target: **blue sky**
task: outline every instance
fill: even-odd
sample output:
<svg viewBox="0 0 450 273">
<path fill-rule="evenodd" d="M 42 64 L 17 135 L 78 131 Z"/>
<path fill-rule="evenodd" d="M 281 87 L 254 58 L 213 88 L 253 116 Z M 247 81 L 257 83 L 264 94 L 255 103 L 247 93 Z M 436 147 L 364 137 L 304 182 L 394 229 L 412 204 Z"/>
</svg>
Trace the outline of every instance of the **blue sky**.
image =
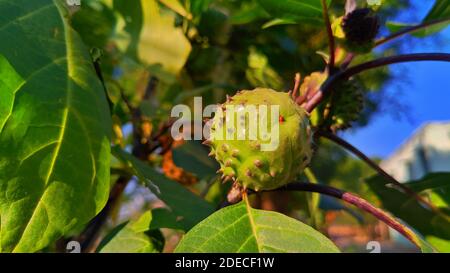
<svg viewBox="0 0 450 273">
<path fill-rule="evenodd" d="M 401 104 L 406 108 L 407 115 L 396 115 L 394 111 L 387 109 L 381 113 L 376 115 L 368 126 L 343 133 L 342 137 L 370 156 L 385 157 L 392 153 L 421 125 L 430 121 L 450 121 L 450 63 L 434 62 L 415 62 L 404 64 L 394 65 L 390 67 L 394 75 L 400 78 L 400 82 L 393 81 L 385 86 L 386 97 L 398 96 Z M 436 37 L 422 39 L 410 38 L 407 44 L 402 45 L 402 53 L 435 52 L 441 52 L 450 53 L 450 27 L 448 27 Z M 413 13 L 409 12 L 402 14 L 395 20 L 405 22 L 416 22 L 425 15 L 435 1 L 423 1 L 417 0 L 412 2 L 417 10 Z"/>
</svg>

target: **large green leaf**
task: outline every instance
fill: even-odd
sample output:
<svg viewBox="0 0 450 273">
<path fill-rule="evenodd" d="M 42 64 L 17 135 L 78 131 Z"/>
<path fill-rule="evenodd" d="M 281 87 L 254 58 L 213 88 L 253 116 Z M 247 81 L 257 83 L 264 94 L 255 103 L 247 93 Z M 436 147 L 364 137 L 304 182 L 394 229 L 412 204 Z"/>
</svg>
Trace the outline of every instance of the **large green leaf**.
<svg viewBox="0 0 450 273">
<path fill-rule="evenodd" d="M 402 193 L 396 189 L 391 187 L 386 187 L 390 182 L 378 175 L 377 175 L 367 179 L 368 185 L 379 198 L 384 208 L 388 210 L 396 216 L 400 218 L 427 238 L 427 237 L 431 236 L 443 239 L 444 240 L 450 240 L 450 215 L 445 215 L 447 210 L 443 210 L 444 215 L 437 214 L 418 203 L 415 199 Z M 408 183 L 410 187 L 420 192 L 424 190 L 431 190 L 433 189 L 440 190 L 435 186 L 441 183 L 446 183 L 443 181 L 448 181 L 448 174 L 444 175 L 440 174 L 432 174 L 425 177 L 421 180 Z"/>
<path fill-rule="evenodd" d="M 208 203 L 185 188 L 176 182 L 167 178 L 166 176 L 158 172 L 154 169 L 131 155 L 123 151 L 118 147 L 113 147 L 112 151 L 115 156 L 130 166 L 139 179 L 149 187 L 160 199 L 166 203 L 177 217 L 181 218 L 179 222 L 182 227 L 186 230 L 188 230 L 213 212 L 214 208 Z"/>
<path fill-rule="evenodd" d="M 109 186 L 110 133 L 111 123 L 107 101 L 102 86 L 96 75 L 88 52 L 77 35 L 68 24 L 69 16 L 65 7 L 65 1 L 37 0 L 1 0 L 0 5 L 0 51 L 9 63 L 10 67 L 2 59 L 0 72 L 9 73 L 12 77 L 7 84 L 0 86 L 0 101 L 10 102 L 12 92 L 14 101 L 10 113 L 3 121 L 4 125 L 0 135 L 0 207 L 1 229 L 0 234 L 2 251 L 28 252 L 37 251 L 63 235 L 85 224 L 102 209 L 108 198 Z M 19 77 L 25 80 L 20 84 Z M 11 66 L 16 72 L 12 73 Z"/>
<path fill-rule="evenodd" d="M 254 209 L 244 202 L 227 207 L 215 213 L 200 223 L 185 235 L 177 247 L 175 252 L 230 252 L 234 253 L 239 252 L 289 252 L 293 253 L 304 252 L 308 253 L 339 252 L 338 248 L 326 237 L 311 227 L 284 215 L 274 212 L 260 210 Z"/>
<path fill-rule="evenodd" d="M 106 236 L 97 249 L 97 252 L 104 253 L 154 253 L 161 252 L 161 244 L 158 239 L 153 237 L 148 233 L 150 225 L 152 221 L 152 215 L 151 211 L 147 211 L 137 220 L 123 223 L 115 228 Z"/>
<path fill-rule="evenodd" d="M 300 23 L 306 22 L 311 23 L 319 23 L 323 22 L 323 17 L 321 1 L 319 0 L 286 0 L 282 1 L 278 0 L 257 0 L 260 4 L 271 16 L 288 21 L 294 21 Z M 329 4 L 332 0 L 328 0 L 327 3 Z"/>
</svg>

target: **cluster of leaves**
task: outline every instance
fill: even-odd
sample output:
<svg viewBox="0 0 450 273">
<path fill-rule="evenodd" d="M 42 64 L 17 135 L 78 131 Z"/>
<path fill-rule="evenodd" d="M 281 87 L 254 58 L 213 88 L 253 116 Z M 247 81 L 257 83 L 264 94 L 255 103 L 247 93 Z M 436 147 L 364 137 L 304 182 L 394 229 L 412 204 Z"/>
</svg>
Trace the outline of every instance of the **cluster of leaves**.
<svg viewBox="0 0 450 273">
<path fill-rule="evenodd" d="M 303 75 L 323 72 L 324 61 L 316 51 L 327 50 L 327 41 L 321 3 L 316 0 L 279 1 L 275 0 L 229 1 L 195 0 L 188 1 L 168 0 L 82 0 L 82 7 L 68 7 L 64 0 L 0 0 L 0 170 L 0 252 L 33 252 L 43 250 L 55 250 L 59 238 L 78 238 L 85 241 L 86 249 L 102 252 L 159 252 L 163 250 L 165 236 L 161 228 L 188 232 L 175 251 L 222 252 L 338 252 L 338 248 L 321 233 L 297 220 L 279 213 L 253 209 L 247 201 L 214 212 L 223 200 L 229 186 L 219 184 L 215 172 L 217 165 L 207 157 L 207 149 L 194 141 L 175 147 L 167 133 L 167 123 L 171 107 L 179 103 L 190 103 L 193 96 L 203 96 L 204 104 L 217 103 L 237 90 L 255 87 L 269 87 L 279 90 L 288 89 L 293 75 L 298 71 Z M 396 190 L 384 187 L 385 182 L 373 178 L 367 183 L 386 208 L 425 235 L 442 243 L 449 239 L 448 219 L 434 214 Z M 114 214 L 114 207 L 121 205 L 121 193 L 133 176 L 151 191 L 167 208 L 147 210 L 136 220 L 123 223 L 113 228 L 98 247 L 91 242 L 108 229 L 105 219 Z M 439 174 L 415 183 L 414 190 L 440 199 L 442 207 L 448 207 L 448 193 L 444 182 L 449 174 Z M 371 72 L 356 78 L 364 94 L 379 90 L 389 75 L 386 69 Z M 183 178 L 160 171 L 165 159 L 165 166 L 175 165 L 182 169 L 177 176 L 193 175 L 196 179 L 186 187 L 177 182 Z M 366 104 L 375 106 L 358 114 L 359 125 L 366 124 L 378 104 L 378 96 L 365 96 Z M 448 3 L 438 0 L 426 20 L 448 18 Z M 313 218 L 319 200 L 308 195 L 309 217 Z M 336 20 L 343 15 L 342 0 L 332 5 Z M 417 219 L 407 214 L 421 209 L 424 219 L 416 224 Z M 356 64 L 376 55 L 370 53 L 357 57 Z M 385 9 L 389 11 L 395 1 L 385 1 Z M 397 210 L 400 201 L 403 209 L 407 204 L 411 209 Z M 319 177 L 321 181 L 329 181 L 328 177 Z"/>
</svg>

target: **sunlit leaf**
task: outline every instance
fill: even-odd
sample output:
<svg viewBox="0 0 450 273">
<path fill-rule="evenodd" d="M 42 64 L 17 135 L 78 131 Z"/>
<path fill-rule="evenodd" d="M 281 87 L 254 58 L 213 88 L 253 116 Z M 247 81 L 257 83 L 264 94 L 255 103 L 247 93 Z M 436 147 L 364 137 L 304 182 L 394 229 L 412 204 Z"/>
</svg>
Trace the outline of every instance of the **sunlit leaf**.
<svg viewBox="0 0 450 273">
<path fill-rule="evenodd" d="M 20 89 L 24 82 L 24 80 L 17 73 L 14 69 L 4 57 L 0 54 L 0 84 L 1 88 L 0 105 L 0 134 L 2 130 L 12 111 L 14 102 L 14 97 L 16 92 Z"/>
<path fill-rule="evenodd" d="M 164 68 L 166 70 L 175 74 L 179 72 L 186 62 L 191 50 L 191 46 L 188 40 L 184 34 L 181 28 L 174 25 L 175 19 L 174 15 L 172 14 L 161 13 L 158 4 L 155 0 L 141 0 L 143 15 L 143 26 L 141 31 L 139 43 L 137 48 L 138 52 L 138 56 L 141 61 L 149 65 L 154 64 L 161 64 Z"/>
<path fill-rule="evenodd" d="M 192 19 L 192 15 L 188 12 L 186 10 L 181 3 L 177 0 L 158 0 L 158 1 L 166 6 L 170 9 L 182 16 L 187 18 L 188 19 Z"/>
<path fill-rule="evenodd" d="M 281 19 L 278 18 L 271 20 L 262 25 L 262 29 L 266 29 L 274 26 L 285 25 L 292 25 L 298 23 L 294 20 L 290 19 Z"/>
<path fill-rule="evenodd" d="M 0 102 L 10 104 L 12 93 L 14 102 L 13 107 L 8 109 L 8 117 L 0 116 L 3 126 L 0 136 L 0 186 L 1 250 L 5 252 L 32 252 L 42 249 L 60 237 L 82 227 L 103 208 L 108 198 L 111 119 L 104 91 L 95 73 L 89 53 L 74 30 L 70 27 L 64 1 L 38 0 L 32 1 L 20 0 L 0 1 L 0 35 L 2 39 L 0 50 L 5 59 L 0 60 L 1 73 L 11 76 L 6 85 L 0 85 Z"/>
<path fill-rule="evenodd" d="M 152 215 L 151 211 L 147 211 L 137 220 L 123 223 L 112 230 L 105 238 L 99 246 L 96 252 L 105 253 L 154 253 L 161 252 L 161 242 L 159 242 L 157 238 L 152 237 L 148 232 L 152 221 Z"/>
<path fill-rule="evenodd" d="M 306 252 L 310 253 L 317 252 L 339 252 L 338 248 L 327 238 L 319 232 L 308 226 L 294 219 L 275 212 L 254 209 L 248 206 L 245 202 L 227 207 L 215 213 L 200 223 L 185 235 L 177 247 L 175 252 L 199 252 L 203 253 L 214 252 L 229 252 L 233 253 L 244 252 Z"/>
</svg>

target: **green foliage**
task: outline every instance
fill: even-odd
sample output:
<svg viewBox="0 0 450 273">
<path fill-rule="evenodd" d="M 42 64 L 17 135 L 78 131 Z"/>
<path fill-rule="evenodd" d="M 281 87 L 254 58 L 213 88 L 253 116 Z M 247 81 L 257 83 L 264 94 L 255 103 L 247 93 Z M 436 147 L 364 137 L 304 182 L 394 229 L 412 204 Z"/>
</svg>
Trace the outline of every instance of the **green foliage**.
<svg viewBox="0 0 450 273">
<path fill-rule="evenodd" d="M 1 218 L 0 247 L 3 252 L 32 252 L 42 249 L 60 237 L 84 225 L 102 209 L 108 198 L 109 186 L 109 169 L 111 120 L 104 92 L 93 68 L 88 51 L 77 34 L 69 25 L 67 11 L 59 1 L 40 0 L 31 2 L 27 1 L 3 1 L 0 5 L 0 36 L 2 40 L 0 51 L 3 55 L 0 72 L 6 76 L 12 76 L 0 93 L 0 101 L 10 104 L 12 94 L 14 103 L 7 116 L 2 116 L 3 129 L 0 134 L 0 214 Z"/>
<path fill-rule="evenodd" d="M 310 227 L 298 221 L 278 213 L 253 209 L 245 201 L 223 209 L 215 213 L 200 223 L 185 235 L 177 247 L 176 252 L 198 252 L 202 253 L 209 252 L 230 252 L 234 253 L 255 252 L 281 252 L 300 253 L 328 252 L 332 253 L 339 252 L 338 248 L 328 239 L 322 234 Z"/>
<path fill-rule="evenodd" d="M 321 1 L 315 0 L 290 0 L 286 1 L 268 0 L 258 0 L 261 6 L 270 14 L 274 17 L 285 20 L 293 21 L 299 23 L 305 22 L 312 23 L 323 23 L 322 8 Z M 332 1 L 328 0 L 327 2 L 328 4 Z"/>
<path fill-rule="evenodd" d="M 8 61 L 0 54 L 0 79 L 2 87 L 2 91 L 0 103 L 0 134 L 6 122 L 11 115 L 14 102 L 15 93 L 19 90 L 24 83 L 24 80 L 17 73 Z"/>
<path fill-rule="evenodd" d="M 436 0 L 432 8 L 422 21 L 422 23 L 427 23 L 435 21 L 439 21 L 440 23 L 429 26 L 416 31 L 411 34 L 415 36 L 423 38 L 436 33 L 448 26 L 450 23 L 450 3 L 445 0 Z M 406 23 L 388 21 L 386 24 L 388 28 L 391 32 L 396 32 L 400 31 L 405 28 L 413 26 L 413 24 L 404 24 Z"/>
<path fill-rule="evenodd" d="M 142 216 L 137 220 L 123 223 L 112 230 L 105 238 L 99 246 L 96 252 L 105 253 L 150 253 L 161 252 L 164 242 L 159 241 L 161 240 L 149 232 L 152 220 L 152 212 L 149 211 L 142 214 Z"/>
<path fill-rule="evenodd" d="M 217 210 L 226 198 L 230 185 L 221 183 L 215 172 L 218 166 L 199 142 L 189 141 L 175 148 L 165 128 L 171 107 L 180 103 L 192 104 L 192 96 L 202 96 L 204 105 L 223 102 L 226 94 L 234 95 L 235 91 L 263 87 L 282 91 L 292 88 L 293 75 L 299 71 L 304 78 L 301 91 L 313 81 L 316 91 L 329 75 L 324 70 L 328 47 L 321 0 L 251 0 L 241 1 L 197 0 L 82 0 L 81 8 L 68 7 L 64 0 L 2 0 L 0 7 L 0 252 L 60 251 L 57 239 L 84 238 L 93 226 L 88 223 L 104 208 L 104 212 L 91 223 L 108 214 L 104 228 L 107 233 L 97 252 L 162 252 L 168 234 L 159 229 L 172 229 L 168 233 L 188 232 L 176 250 L 180 252 L 338 252 L 337 247 L 321 233 L 295 219 L 278 213 L 254 209 L 244 203 Z M 358 180 L 373 173 L 365 164 L 318 140 L 314 144 L 318 149 L 311 167 L 317 176 L 307 175 L 312 182 L 328 184 L 356 192 L 369 200 L 378 202 L 416 229 L 439 250 L 448 251 L 450 238 L 448 218 L 432 212 L 393 188 L 386 188 L 380 178 L 372 178 L 367 185 Z M 358 85 L 358 91 L 343 84 L 344 92 L 319 106 L 312 116 L 315 125 L 334 129 L 366 125 L 381 103 L 383 85 L 390 76 L 387 68 L 368 72 L 352 79 Z M 317 194 L 291 193 L 290 203 L 282 208 L 283 212 L 321 229 L 325 210 L 345 210 L 360 218 L 358 214 L 334 200 L 319 199 Z M 301 141 L 293 137 L 299 132 L 285 134 L 293 143 L 283 143 L 286 153 L 265 155 L 276 170 L 293 174 L 287 179 L 276 178 L 284 184 L 301 177 L 296 176 L 304 166 L 302 153 L 296 154 Z M 449 205 L 448 174 L 433 174 L 408 185 L 425 196 L 447 215 Z M 187 186 L 170 179 L 159 171 L 169 152 L 174 166 L 200 178 Z M 450 19 L 448 1 L 438 0 L 422 22 Z M 122 216 L 124 203 L 137 201 L 137 195 L 149 190 L 154 194 L 131 216 Z M 385 0 L 378 13 L 385 18 L 408 6 L 408 1 Z M 338 22 L 343 13 L 343 1 L 328 1 L 332 20 Z M 415 32 L 416 36 L 434 33 L 448 25 L 448 21 Z M 353 65 L 372 59 L 379 53 L 369 53 L 355 58 Z M 336 65 L 341 65 L 346 53 L 338 42 Z M 142 183 L 130 192 L 125 182 L 135 177 Z M 322 122 L 329 107 L 332 121 Z M 366 107 L 361 113 L 359 98 L 363 99 Z M 109 222 L 124 222 L 111 229 Z M 155 202 L 164 207 L 151 210 Z M 404 28 L 390 24 L 392 31 Z M 108 96 L 115 104 L 108 108 Z M 394 54 L 395 49 L 381 54 Z M 111 159 L 111 138 L 114 145 Z M 257 155 L 247 152 L 247 158 Z M 364 215 L 363 223 L 370 219 Z"/>
<path fill-rule="evenodd" d="M 180 146 L 173 149 L 173 160 L 176 165 L 191 173 L 192 173 L 201 179 L 210 179 L 215 176 L 218 168 L 218 164 L 212 159 L 208 155 L 207 147 L 206 147 L 199 142 L 193 141 L 187 141 L 186 143 Z"/>
<path fill-rule="evenodd" d="M 176 182 L 169 179 L 141 161 L 135 158 L 131 155 L 123 151 L 118 147 L 113 147 L 112 151 L 115 156 L 129 166 L 135 175 L 137 175 L 142 183 L 148 187 L 163 201 L 167 204 L 175 215 L 181 218 L 180 223 L 184 229 L 188 230 L 197 223 L 205 218 L 214 211 L 211 205 L 180 185 Z"/>
<path fill-rule="evenodd" d="M 160 13 L 156 0 L 142 0 L 143 21 L 143 25 L 141 30 L 139 42 L 137 46 L 137 53 L 139 60 L 146 64 L 161 64 L 163 68 L 169 72 L 177 74 L 183 67 L 188 57 L 191 50 L 191 46 L 181 28 L 174 27 L 174 23 L 175 19 L 174 15 Z"/>
<path fill-rule="evenodd" d="M 393 187 L 388 187 L 389 181 L 378 175 L 368 178 L 367 181 L 368 185 L 379 198 L 384 208 L 403 220 L 408 224 L 413 227 L 426 237 L 430 236 L 450 241 L 450 213 L 448 204 L 445 205 L 439 214 L 425 207 L 413 198 L 402 193 Z M 449 199 L 448 182 L 450 178 L 450 173 L 433 173 L 426 176 L 422 180 L 408 182 L 407 185 L 419 193 L 424 194 L 437 194 L 443 197 L 444 201 Z M 437 244 L 435 247 L 439 247 Z"/>
</svg>

